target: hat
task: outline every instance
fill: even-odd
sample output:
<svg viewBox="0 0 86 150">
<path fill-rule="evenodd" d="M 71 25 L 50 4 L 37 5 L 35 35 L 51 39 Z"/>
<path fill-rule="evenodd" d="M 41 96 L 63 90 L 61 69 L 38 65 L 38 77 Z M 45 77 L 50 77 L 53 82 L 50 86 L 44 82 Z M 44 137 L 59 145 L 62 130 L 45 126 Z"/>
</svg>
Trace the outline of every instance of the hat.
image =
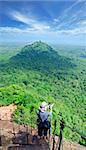
<svg viewBox="0 0 86 150">
<path fill-rule="evenodd" d="M 43 112 L 45 111 L 48 104 L 46 102 L 42 102 L 42 103 L 39 108 L 40 111 Z"/>
</svg>

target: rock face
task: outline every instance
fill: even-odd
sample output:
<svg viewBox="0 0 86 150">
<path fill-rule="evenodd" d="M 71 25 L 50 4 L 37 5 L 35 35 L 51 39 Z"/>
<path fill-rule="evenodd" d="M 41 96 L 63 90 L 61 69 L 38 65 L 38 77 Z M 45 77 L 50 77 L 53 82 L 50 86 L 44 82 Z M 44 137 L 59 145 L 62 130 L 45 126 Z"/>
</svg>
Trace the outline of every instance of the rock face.
<svg viewBox="0 0 86 150">
<path fill-rule="evenodd" d="M 0 107 L 0 120 L 11 120 L 11 117 L 14 111 L 17 107 L 16 105 L 12 104 L 8 106 L 4 106 Z"/>
</svg>

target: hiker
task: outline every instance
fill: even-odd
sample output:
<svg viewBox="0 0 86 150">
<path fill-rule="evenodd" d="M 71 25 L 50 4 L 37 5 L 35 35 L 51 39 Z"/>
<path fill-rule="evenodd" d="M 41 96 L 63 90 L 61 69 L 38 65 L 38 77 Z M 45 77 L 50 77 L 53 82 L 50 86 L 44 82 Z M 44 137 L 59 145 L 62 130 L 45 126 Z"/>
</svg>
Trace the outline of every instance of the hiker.
<svg viewBox="0 0 86 150">
<path fill-rule="evenodd" d="M 42 102 L 41 107 L 40 105 L 39 110 L 37 114 L 38 116 L 37 122 L 38 128 L 38 137 L 41 139 L 43 136 L 46 141 L 47 139 L 47 133 L 50 128 L 50 123 L 49 118 L 52 114 L 52 108 L 53 104 L 48 105 L 46 102 Z M 49 108 L 50 110 L 50 112 L 47 112 L 46 109 Z"/>
</svg>

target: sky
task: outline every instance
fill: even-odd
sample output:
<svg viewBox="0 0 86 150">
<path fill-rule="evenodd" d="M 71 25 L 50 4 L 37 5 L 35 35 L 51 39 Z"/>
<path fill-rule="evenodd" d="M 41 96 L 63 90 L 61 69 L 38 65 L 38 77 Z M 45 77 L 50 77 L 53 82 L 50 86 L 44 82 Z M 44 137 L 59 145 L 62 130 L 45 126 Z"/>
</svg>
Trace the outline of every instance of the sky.
<svg viewBox="0 0 86 150">
<path fill-rule="evenodd" d="M 42 41 L 51 43 L 56 44 L 62 44 L 77 45 L 81 45 L 86 46 L 86 0 L 41 0 L 35 1 L 37 0 L 32 1 L 26 0 L 4 0 L 2 1 L 0 0 L 0 42 L 33 42 L 37 40 L 42 40 Z"/>
</svg>

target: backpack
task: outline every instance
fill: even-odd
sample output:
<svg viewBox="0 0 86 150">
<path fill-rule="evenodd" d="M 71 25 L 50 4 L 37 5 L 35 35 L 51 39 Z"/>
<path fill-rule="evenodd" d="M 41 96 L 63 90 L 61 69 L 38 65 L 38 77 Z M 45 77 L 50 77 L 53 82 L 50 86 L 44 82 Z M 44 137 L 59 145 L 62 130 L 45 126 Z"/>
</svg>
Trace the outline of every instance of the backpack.
<svg viewBox="0 0 86 150">
<path fill-rule="evenodd" d="M 41 128 L 51 129 L 50 128 L 51 126 L 49 121 L 47 119 L 43 121 L 42 120 L 40 116 L 40 112 L 36 115 L 38 115 L 37 121 L 37 125 Z"/>
<path fill-rule="evenodd" d="M 50 129 L 50 122 L 48 120 L 44 120 L 43 124 L 44 128 Z"/>
</svg>

